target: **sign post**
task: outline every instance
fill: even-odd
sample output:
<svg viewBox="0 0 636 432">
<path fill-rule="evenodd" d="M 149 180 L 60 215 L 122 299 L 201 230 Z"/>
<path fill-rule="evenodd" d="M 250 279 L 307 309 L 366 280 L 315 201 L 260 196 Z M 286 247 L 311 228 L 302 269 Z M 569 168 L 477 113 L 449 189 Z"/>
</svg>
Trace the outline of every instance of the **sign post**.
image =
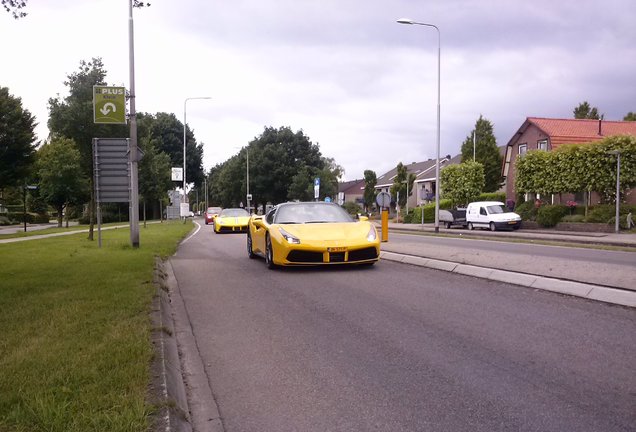
<svg viewBox="0 0 636 432">
<path fill-rule="evenodd" d="M 385 192 L 381 192 L 376 196 L 376 201 L 377 205 L 381 208 L 381 242 L 388 242 L 388 229 L 389 209 L 391 201 L 391 197 L 389 193 Z"/>
<path fill-rule="evenodd" d="M 317 200 L 318 200 L 319 196 L 320 184 L 320 178 L 315 178 L 314 181 L 314 199 Z"/>
</svg>

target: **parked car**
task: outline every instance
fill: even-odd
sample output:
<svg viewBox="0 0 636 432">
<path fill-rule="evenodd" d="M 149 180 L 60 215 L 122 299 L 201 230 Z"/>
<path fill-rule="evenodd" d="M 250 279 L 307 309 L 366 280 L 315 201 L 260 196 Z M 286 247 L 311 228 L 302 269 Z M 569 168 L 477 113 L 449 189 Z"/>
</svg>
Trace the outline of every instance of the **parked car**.
<svg viewBox="0 0 636 432">
<path fill-rule="evenodd" d="M 225 208 L 215 218 L 213 223 L 215 233 L 228 232 L 246 232 L 248 227 L 248 223 L 251 215 L 243 208 Z"/>
<path fill-rule="evenodd" d="M 205 224 L 213 223 L 215 218 L 222 210 L 220 207 L 208 207 L 205 213 Z"/>
<path fill-rule="evenodd" d="M 323 265 L 366 264 L 371 265 L 378 261 L 380 252 L 380 240 L 375 227 L 366 217 L 353 217 L 337 204 L 325 202 L 289 202 L 274 207 L 264 216 L 251 216 L 247 236 L 247 251 L 250 258 L 262 255 L 270 269 L 279 266 L 310 266 Z"/>
<path fill-rule="evenodd" d="M 466 208 L 455 208 L 457 209 L 445 210 L 439 210 L 439 220 L 444 223 L 445 227 L 449 229 L 453 226 L 467 227 L 466 214 Z"/>
<path fill-rule="evenodd" d="M 475 228 L 486 228 L 495 231 L 499 229 L 519 229 L 521 226 L 521 217 L 516 213 L 510 212 L 504 203 L 496 201 L 483 201 L 481 202 L 475 202 L 468 204 L 466 212 L 466 220 L 469 231 Z"/>
</svg>

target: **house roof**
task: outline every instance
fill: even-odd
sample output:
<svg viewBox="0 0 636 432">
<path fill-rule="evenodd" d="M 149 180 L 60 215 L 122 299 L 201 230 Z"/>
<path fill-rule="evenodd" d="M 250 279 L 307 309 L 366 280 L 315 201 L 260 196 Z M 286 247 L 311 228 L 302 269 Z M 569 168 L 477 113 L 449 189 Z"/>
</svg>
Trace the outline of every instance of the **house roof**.
<svg viewBox="0 0 636 432">
<path fill-rule="evenodd" d="M 534 125 L 549 137 L 552 148 L 556 148 L 560 145 L 565 144 L 586 143 L 598 141 L 608 136 L 617 135 L 632 135 L 636 136 L 636 121 L 612 121 L 588 119 L 556 119 L 548 118 L 528 117 L 521 126 L 508 143 L 508 145 L 512 145 L 516 143 L 517 139 L 525 132 L 530 125 Z"/>
<path fill-rule="evenodd" d="M 407 169 L 407 173 L 411 174 L 415 174 L 416 178 L 415 182 L 420 181 L 434 179 L 435 177 L 435 171 L 436 159 L 428 159 L 427 161 L 419 162 L 414 162 L 405 166 Z M 377 179 L 376 189 L 393 185 L 393 181 L 397 174 L 397 165 L 396 167 L 380 176 Z M 461 154 L 451 159 L 450 155 L 440 157 L 440 169 L 449 164 L 460 163 L 461 159 Z"/>
<path fill-rule="evenodd" d="M 365 184 L 364 179 L 358 179 L 356 180 L 348 181 L 339 183 L 338 192 L 344 192 L 346 196 L 348 194 L 352 195 L 357 194 L 362 194 L 364 190 Z"/>
</svg>

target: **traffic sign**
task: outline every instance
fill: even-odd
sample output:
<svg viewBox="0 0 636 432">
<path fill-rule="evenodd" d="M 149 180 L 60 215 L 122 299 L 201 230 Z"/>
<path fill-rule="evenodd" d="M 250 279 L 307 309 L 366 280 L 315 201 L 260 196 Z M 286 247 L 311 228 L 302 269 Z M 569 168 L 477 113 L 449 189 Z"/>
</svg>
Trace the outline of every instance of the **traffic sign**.
<svg viewBox="0 0 636 432">
<path fill-rule="evenodd" d="M 314 181 L 314 199 L 318 199 L 319 198 L 320 182 L 320 178 L 315 178 Z"/>
<path fill-rule="evenodd" d="M 183 181 L 183 169 L 180 167 L 172 167 L 171 170 L 171 177 L 172 181 Z"/>
<path fill-rule="evenodd" d="M 95 85 L 93 88 L 93 97 L 94 123 L 99 124 L 126 124 L 126 100 L 124 87 L 112 87 Z"/>
<path fill-rule="evenodd" d="M 391 197 L 389 193 L 385 192 L 380 192 L 377 196 L 376 198 L 376 202 L 380 208 L 388 208 L 390 205 L 391 201 Z"/>
</svg>

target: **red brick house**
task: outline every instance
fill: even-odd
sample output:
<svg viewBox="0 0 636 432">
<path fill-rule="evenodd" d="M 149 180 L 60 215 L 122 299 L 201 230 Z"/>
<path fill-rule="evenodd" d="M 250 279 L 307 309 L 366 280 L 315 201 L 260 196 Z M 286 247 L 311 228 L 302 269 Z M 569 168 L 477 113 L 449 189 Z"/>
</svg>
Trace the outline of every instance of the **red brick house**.
<svg viewBox="0 0 636 432">
<path fill-rule="evenodd" d="M 516 195 L 515 188 L 515 161 L 517 157 L 531 150 L 541 150 L 550 151 L 564 144 L 579 144 L 596 142 L 613 135 L 631 135 L 636 136 L 636 121 L 614 121 L 583 119 L 557 119 L 528 117 L 507 144 L 503 163 L 502 174 L 506 181 L 505 190 L 507 199 L 515 199 Z M 632 193 L 627 200 L 632 204 L 636 204 L 636 194 Z M 583 200 L 582 195 L 574 197 L 578 202 Z M 547 196 L 542 199 L 549 199 Z"/>
</svg>

